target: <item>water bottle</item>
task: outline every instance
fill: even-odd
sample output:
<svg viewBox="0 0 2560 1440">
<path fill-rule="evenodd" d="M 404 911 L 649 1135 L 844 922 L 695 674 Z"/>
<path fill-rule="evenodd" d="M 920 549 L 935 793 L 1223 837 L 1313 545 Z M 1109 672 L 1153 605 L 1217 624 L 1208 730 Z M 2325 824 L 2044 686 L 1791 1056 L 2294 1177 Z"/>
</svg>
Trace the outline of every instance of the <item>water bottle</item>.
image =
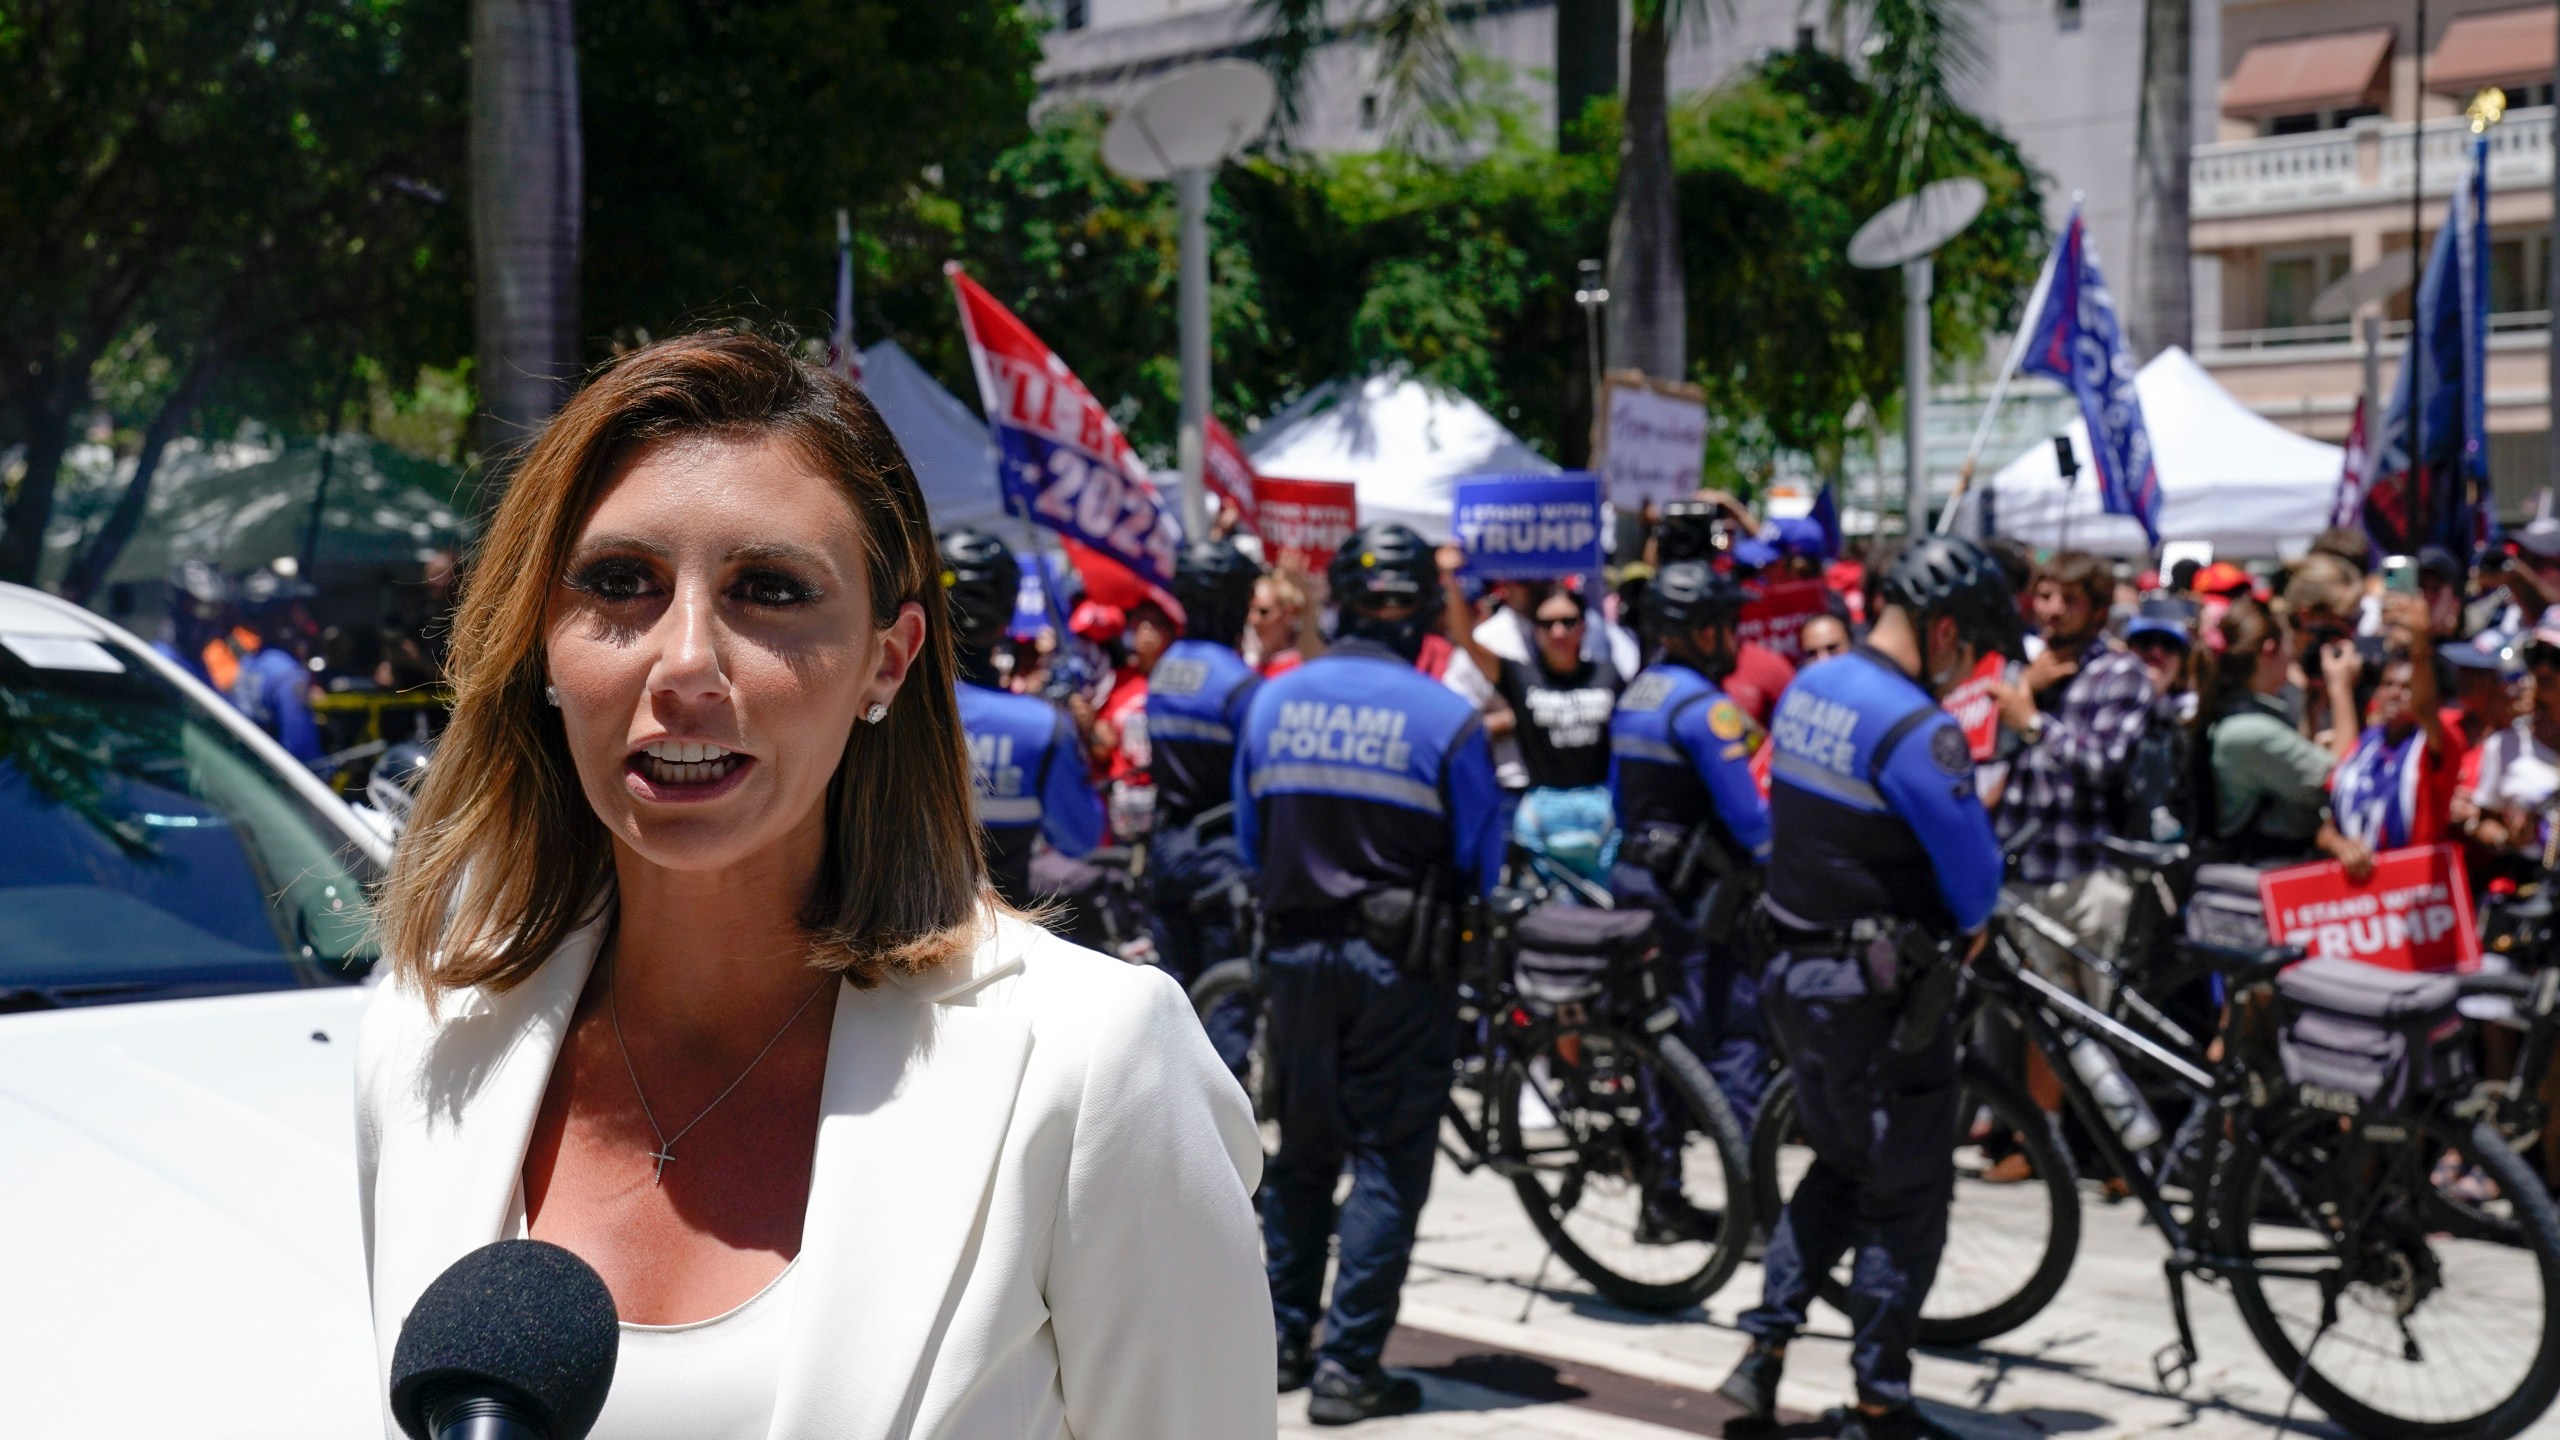
<svg viewBox="0 0 2560 1440">
<path fill-rule="evenodd" d="M 2129 1150 L 2139 1152 L 2158 1142 L 2163 1134 L 2159 1122 L 2111 1050 L 2092 1036 L 2079 1036 L 2069 1046 L 2071 1065 L 2090 1089 L 2106 1119 Z"/>
</svg>

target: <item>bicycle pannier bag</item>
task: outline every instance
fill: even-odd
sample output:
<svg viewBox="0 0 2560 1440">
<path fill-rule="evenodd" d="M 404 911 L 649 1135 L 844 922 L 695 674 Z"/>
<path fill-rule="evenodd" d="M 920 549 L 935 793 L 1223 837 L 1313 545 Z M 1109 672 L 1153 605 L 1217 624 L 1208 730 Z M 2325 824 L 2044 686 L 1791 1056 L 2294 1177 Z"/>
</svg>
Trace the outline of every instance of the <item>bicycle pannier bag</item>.
<svg viewBox="0 0 2560 1440">
<path fill-rule="evenodd" d="M 2189 940 L 2234 950 L 2257 952 L 2272 945 L 2259 891 L 2260 870 L 2252 866 L 2212 864 L 2197 868 L 2194 891 L 2187 904 L 2185 922 Z"/>
<path fill-rule="evenodd" d="M 2472 1077 L 2465 1022 L 2456 1007 L 2460 986 L 2452 976 L 2391 970 L 2354 961 L 2322 958 L 2303 961 L 2284 970 L 2275 981 L 2279 1015 L 2278 1050 L 2288 1078 L 2306 1090 L 2305 1102 L 2331 1109 L 2400 1108 L 2418 1096 L 2467 1085 Z M 2352 1097 L 2357 1106 L 2337 1104 L 2340 1096 Z"/>
<path fill-rule="evenodd" d="M 1590 1002 L 1602 995 L 1609 972 L 1632 973 L 1656 953 L 1653 916 L 1643 910 L 1608 910 L 1551 904 L 1530 912 L 1519 920 L 1513 933 L 1518 947 L 1514 979 L 1524 999 L 1538 1007 Z"/>
</svg>

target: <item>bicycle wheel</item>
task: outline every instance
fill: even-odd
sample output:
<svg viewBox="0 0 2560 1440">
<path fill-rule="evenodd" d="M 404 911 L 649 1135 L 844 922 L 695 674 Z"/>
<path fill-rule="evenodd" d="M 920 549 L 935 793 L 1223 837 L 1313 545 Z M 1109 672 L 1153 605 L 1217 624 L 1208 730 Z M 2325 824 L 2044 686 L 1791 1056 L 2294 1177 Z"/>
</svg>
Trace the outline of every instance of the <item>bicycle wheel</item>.
<svg viewBox="0 0 2560 1440">
<path fill-rule="evenodd" d="M 1489 1161 L 1513 1183 L 1533 1225 L 1569 1267 L 1607 1298 L 1635 1309 L 1670 1311 L 1692 1306 L 1721 1288 L 1741 1262 L 1752 1231 L 1744 1142 L 1720 1090 L 1685 1043 L 1597 1024 L 1537 1031 L 1530 1049 L 1502 1054 L 1490 1078 Z"/>
<path fill-rule="evenodd" d="M 1986 1074 L 1968 1071 L 1963 1080 L 1955 1180 L 1945 1247 L 1934 1283 L 1924 1300 L 1916 1335 L 1921 1344 L 1967 1345 L 2012 1331 L 2036 1315 L 2061 1291 L 2075 1260 L 2082 1229 L 2076 1173 L 2047 1116 L 2015 1088 Z M 1773 1227 L 1783 1201 L 1812 1163 L 1812 1153 L 1797 1123 L 1794 1078 L 1786 1074 L 1767 1093 L 1753 1137 L 1754 1214 Z M 1817 1296 L 1846 1315 L 1850 1313 L 1846 1284 L 1850 1261 L 1845 1257 L 1817 1283 Z M 1997 1183 L 1984 1176 L 2011 1153 L 2025 1157 L 2027 1173 L 2024 1179 Z"/>
<path fill-rule="evenodd" d="M 2248 1261 L 2228 1271 L 2241 1315 L 2271 1362 L 2334 1420 L 2363 1435 L 2431 1440 L 2505 1440 L 2539 1417 L 2560 1392 L 2560 1339 L 2552 1317 L 2560 1299 L 2560 1215 L 2538 1178 L 2487 1125 L 2443 1117 L 2367 1116 L 2353 1124 L 2332 1115 L 2304 1111 L 2283 1121 L 2226 1181 L 2216 1215 L 2215 1248 Z"/>
<path fill-rule="evenodd" d="M 1256 1119 L 1265 1129 L 1265 1151 L 1277 1148 L 1272 1126 L 1274 1070 L 1269 1057 L 1268 1003 L 1258 984 L 1252 962 L 1244 957 L 1222 961 L 1205 969 L 1188 991 L 1195 1013 L 1244 1089 Z"/>
</svg>

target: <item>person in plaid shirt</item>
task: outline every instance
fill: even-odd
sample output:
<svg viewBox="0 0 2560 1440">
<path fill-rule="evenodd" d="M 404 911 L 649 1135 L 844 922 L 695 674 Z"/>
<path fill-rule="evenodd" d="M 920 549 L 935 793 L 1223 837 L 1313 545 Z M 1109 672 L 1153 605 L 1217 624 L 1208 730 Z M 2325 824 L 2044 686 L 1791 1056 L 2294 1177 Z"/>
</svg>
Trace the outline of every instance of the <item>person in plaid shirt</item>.
<svg viewBox="0 0 2560 1440">
<path fill-rule="evenodd" d="M 2084 552 L 2062 552 L 2042 567 L 2033 586 L 2034 613 L 2047 645 L 2013 682 L 1994 688 L 2002 723 L 2020 739 L 1994 822 L 2004 841 L 2032 823 L 2040 826 L 2020 851 L 2011 895 L 2063 923 L 2097 954 L 2112 955 L 2130 909 L 2131 886 L 2122 874 L 2105 863 L 2100 841 L 2118 831 L 2125 766 L 2151 719 L 2157 695 L 2141 657 L 2115 646 L 2103 632 L 2115 586 L 2108 562 Z M 2094 1001 L 2104 1000 L 2095 974 L 2084 974 L 2071 956 L 2030 933 L 2029 956 L 2047 976 Z"/>
</svg>

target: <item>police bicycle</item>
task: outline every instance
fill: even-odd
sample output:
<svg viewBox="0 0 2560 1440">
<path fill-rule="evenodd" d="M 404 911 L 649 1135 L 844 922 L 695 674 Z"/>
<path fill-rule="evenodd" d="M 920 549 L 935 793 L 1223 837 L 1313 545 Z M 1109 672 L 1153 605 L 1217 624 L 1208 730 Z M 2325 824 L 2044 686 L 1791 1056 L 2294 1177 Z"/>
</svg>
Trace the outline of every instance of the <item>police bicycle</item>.
<svg viewBox="0 0 2560 1440">
<path fill-rule="evenodd" d="M 2456 1003 L 2467 994 L 2495 994 L 2539 1004 L 2533 981 L 2514 976 L 2410 976 L 2340 961 L 2304 961 L 2288 947 L 2245 951 L 2180 940 L 2165 948 L 2219 980 L 2226 999 L 2205 1042 L 2175 1034 L 2141 1006 L 2092 1006 L 2026 964 L 2018 931 L 2042 918 L 2005 904 L 1965 980 L 2050 1059 L 2071 1110 L 2170 1248 L 2163 1268 L 2178 1336 L 2153 1362 L 2163 1392 L 2183 1391 L 2198 1360 L 2185 1292 L 2190 1277 L 2226 1283 L 2253 1339 L 2295 1390 L 2356 1434 L 2436 1440 L 2503 1440 L 2540 1417 L 2560 1391 L 2560 1209 L 2483 1112 L 2468 1068 L 2470 1034 Z M 2187 1120 L 2167 1143 L 2127 1143 L 2125 1095 L 2074 1050 L 2087 1044 L 2190 1104 Z M 1977 1228 L 1973 1243 L 1997 1244 L 1998 1234 Z"/>
<path fill-rule="evenodd" d="M 1718 1086 L 1676 1030 L 1679 1017 L 1667 998 L 1671 966 L 1646 913 L 1540 903 L 1537 894 L 1507 887 L 1464 908 L 1445 944 L 1416 943 L 1453 958 L 1462 1044 L 1444 1116 L 1441 1149 L 1464 1174 L 1486 1169 L 1510 1182 L 1531 1223 L 1556 1257 L 1606 1298 L 1633 1309 L 1666 1312 L 1694 1306 L 1721 1287 L 1740 1265 L 1753 1232 L 1747 1144 Z M 1271 1114 L 1261 1033 L 1262 997 L 1250 958 L 1212 967 L 1191 990 L 1195 1011 L 1209 1024 L 1216 1006 L 1244 995 L 1255 1008 L 1256 1038 L 1243 1079 L 1259 1119 Z"/>
</svg>

